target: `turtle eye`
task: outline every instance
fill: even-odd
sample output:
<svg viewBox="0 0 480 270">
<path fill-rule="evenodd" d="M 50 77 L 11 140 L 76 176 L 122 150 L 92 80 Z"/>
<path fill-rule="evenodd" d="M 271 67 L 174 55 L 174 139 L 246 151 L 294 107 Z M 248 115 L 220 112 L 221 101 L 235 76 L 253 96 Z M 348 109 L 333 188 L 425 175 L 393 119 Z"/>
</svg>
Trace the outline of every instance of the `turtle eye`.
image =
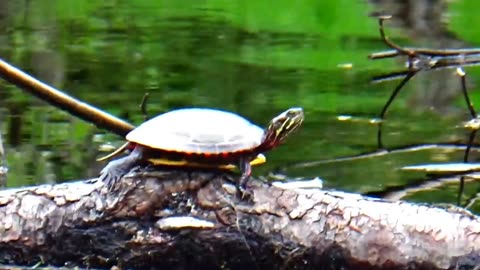
<svg viewBox="0 0 480 270">
<path fill-rule="evenodd" d="M 288 110 L 286 114 L 286 118 L 290 118 L 288 119 L 295 118 L 297 115 L 298 117 L 299 112 L 295 110 Z"/>
</svg>

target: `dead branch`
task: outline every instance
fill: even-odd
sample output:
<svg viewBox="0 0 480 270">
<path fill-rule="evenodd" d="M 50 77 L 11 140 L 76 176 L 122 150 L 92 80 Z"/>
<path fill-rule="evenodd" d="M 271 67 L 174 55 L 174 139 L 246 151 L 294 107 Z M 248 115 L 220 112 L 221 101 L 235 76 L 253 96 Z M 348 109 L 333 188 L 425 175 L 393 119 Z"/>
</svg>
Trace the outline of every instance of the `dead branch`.
<svg viewBox="0 0 480 270">
<path fill-rule="evenodd" d="M 95 107 L 73 97 L 47 84 L 40 81 L 0 58 L 0 77 L 46 102 L 69 113 L 97 126 L 103 128 L 123 137 L 135 127 L 132 125 L 118 118 Z"/>
<path fill-rule="evenodd" d="M 372 78 L 372 82 L 379 82 L 387 80 L 403 78 L 399 84 L 395 88 L 387 101 L 384 105 L 379 115 L 380 120 L 384 120 L 389 107 L 405 85 L 420 71 L 429 71 L 448 68 L 457 68 L 457 74 L 460 76 L 463 89 L 462 90 L 471 115 L 476 119 L 476 114 L 468 96 L 465 83 L 465 74 L 460 67 L 476 65 L 480 64 L 480 49 L 476 48 L 470 49 L 441 49 L 419 48 L 403 47 L 395 43 L 389 39 L 385 32 L 384 25 L 384 21 L 391 19 L 391 15 L 379 15 L 378 18 L 380 36 L 383 42 L 390 50 L 373 53 L 369 55 L 370 59 L 374 60 L 404 56 L 407 58 L 407 65 L 406 69 L 379 75 Z M 382 121 L 378 121 L 377 144 L 379 149 L 383 149 L 382 134 Z"/>
<path fill-rule="evenodd" d="M 404 202 L 394 202 L 368 198 L 353 194 L 312 189 L 287 189 L 251 180 L 251 200 L 239 199 L 227 174 L 208 172 L 183 172 L 171 171 L 140 171 L 127 175 L 112 192 L 108 192 L 102 183 L 94 179 L 89 181 L 6 190 L 0 193 L 0 264 L 32 265 L 40 262 L 46 265 L 69 265 L 103 268 L 115 265 L 128 268 L 187 269 L 243 269 L 250 267 L 257 269 L 332 269 L 431 269 L 470 269 L 479 262 L 480 246 L 480 220 L 471 214 Z"/>
</svg>

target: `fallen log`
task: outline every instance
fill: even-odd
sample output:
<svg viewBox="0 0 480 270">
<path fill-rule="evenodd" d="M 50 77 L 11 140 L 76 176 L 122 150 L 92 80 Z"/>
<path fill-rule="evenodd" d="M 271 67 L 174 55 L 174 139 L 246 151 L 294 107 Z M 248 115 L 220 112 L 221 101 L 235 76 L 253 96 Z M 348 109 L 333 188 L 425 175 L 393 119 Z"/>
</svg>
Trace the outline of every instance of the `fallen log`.
<svg viewBox="0 0 480 270">
<path fill-rule="evenodd" d="M 480 262 L 480 223 L 477 217 L 465 212 L 409 203 L 380 200 L 347 193 L 323 190 L 316 188 L 286 188 L 280 185 L 272 185 L 255 180 L 250 181 L 251 198 L 238 197 L 231 175 L 217 172 L 137 169 L 126 176 L 111 191 L 98 179 L 60 184 L 4 190 L 0 192 L 0 263 L 26 266 L 38 264 L 61 266 L 65 265 L 94 268 L 106 268 L 114 266 L 132 269 L 244 269 L 248 267 L 255 269 L 474 269 Z"/>
</svg>

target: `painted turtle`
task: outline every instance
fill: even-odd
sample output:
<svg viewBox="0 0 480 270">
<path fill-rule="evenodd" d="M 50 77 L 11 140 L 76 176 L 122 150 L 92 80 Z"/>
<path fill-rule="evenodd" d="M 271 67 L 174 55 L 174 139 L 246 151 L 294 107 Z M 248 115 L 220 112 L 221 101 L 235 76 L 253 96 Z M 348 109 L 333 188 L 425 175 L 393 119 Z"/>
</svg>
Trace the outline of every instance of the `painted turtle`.
<svg viewBox="0 0 480 270">
<path fill-rule="evenodd" d="M 129 142 L 119 150 L 129 147 L 133 151 L 127 156 L 110 162 L 100 173 L 100 177 L 110 187 L 122 176 L 130 171 L 134 166 L 156 160 L 155 164 L 209 167 L 220 168 L 224 166 L 235 165 L 240 169 L 242 176 L 239 182 L 239 187 L 244 188 L 251 173 L 251 162 L 262 163 L 262 153 L 279 145 L 288 135 L 302 124 L 304 117 L 303 108 L 291 108 L 272 119 L 267 128 L 263 129 L 253 124 L 239 115 L 224 111 L 204 108 L 189 108 L 176 110 L 162 114 L 145 122 L 125 136 Z"/>
</svg>

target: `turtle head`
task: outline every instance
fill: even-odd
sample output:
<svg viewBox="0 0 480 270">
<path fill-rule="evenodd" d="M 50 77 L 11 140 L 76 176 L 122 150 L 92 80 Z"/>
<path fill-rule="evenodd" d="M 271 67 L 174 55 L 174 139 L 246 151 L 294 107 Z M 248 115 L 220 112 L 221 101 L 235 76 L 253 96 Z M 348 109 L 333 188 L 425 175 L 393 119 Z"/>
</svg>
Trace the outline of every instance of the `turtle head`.
<svg viewBox="0 0 480 270">
<path fill-rule="evenodd" d="M 303 109 L 298 107 L 294 107 L 289 109 L 272 119 L 265 131 L 262 144 L 262 150 L 268 150 L 282 143 L 289 134 L 298 129 L 301 125 L 304 119 L 304 114 Z"/>
</svg>

